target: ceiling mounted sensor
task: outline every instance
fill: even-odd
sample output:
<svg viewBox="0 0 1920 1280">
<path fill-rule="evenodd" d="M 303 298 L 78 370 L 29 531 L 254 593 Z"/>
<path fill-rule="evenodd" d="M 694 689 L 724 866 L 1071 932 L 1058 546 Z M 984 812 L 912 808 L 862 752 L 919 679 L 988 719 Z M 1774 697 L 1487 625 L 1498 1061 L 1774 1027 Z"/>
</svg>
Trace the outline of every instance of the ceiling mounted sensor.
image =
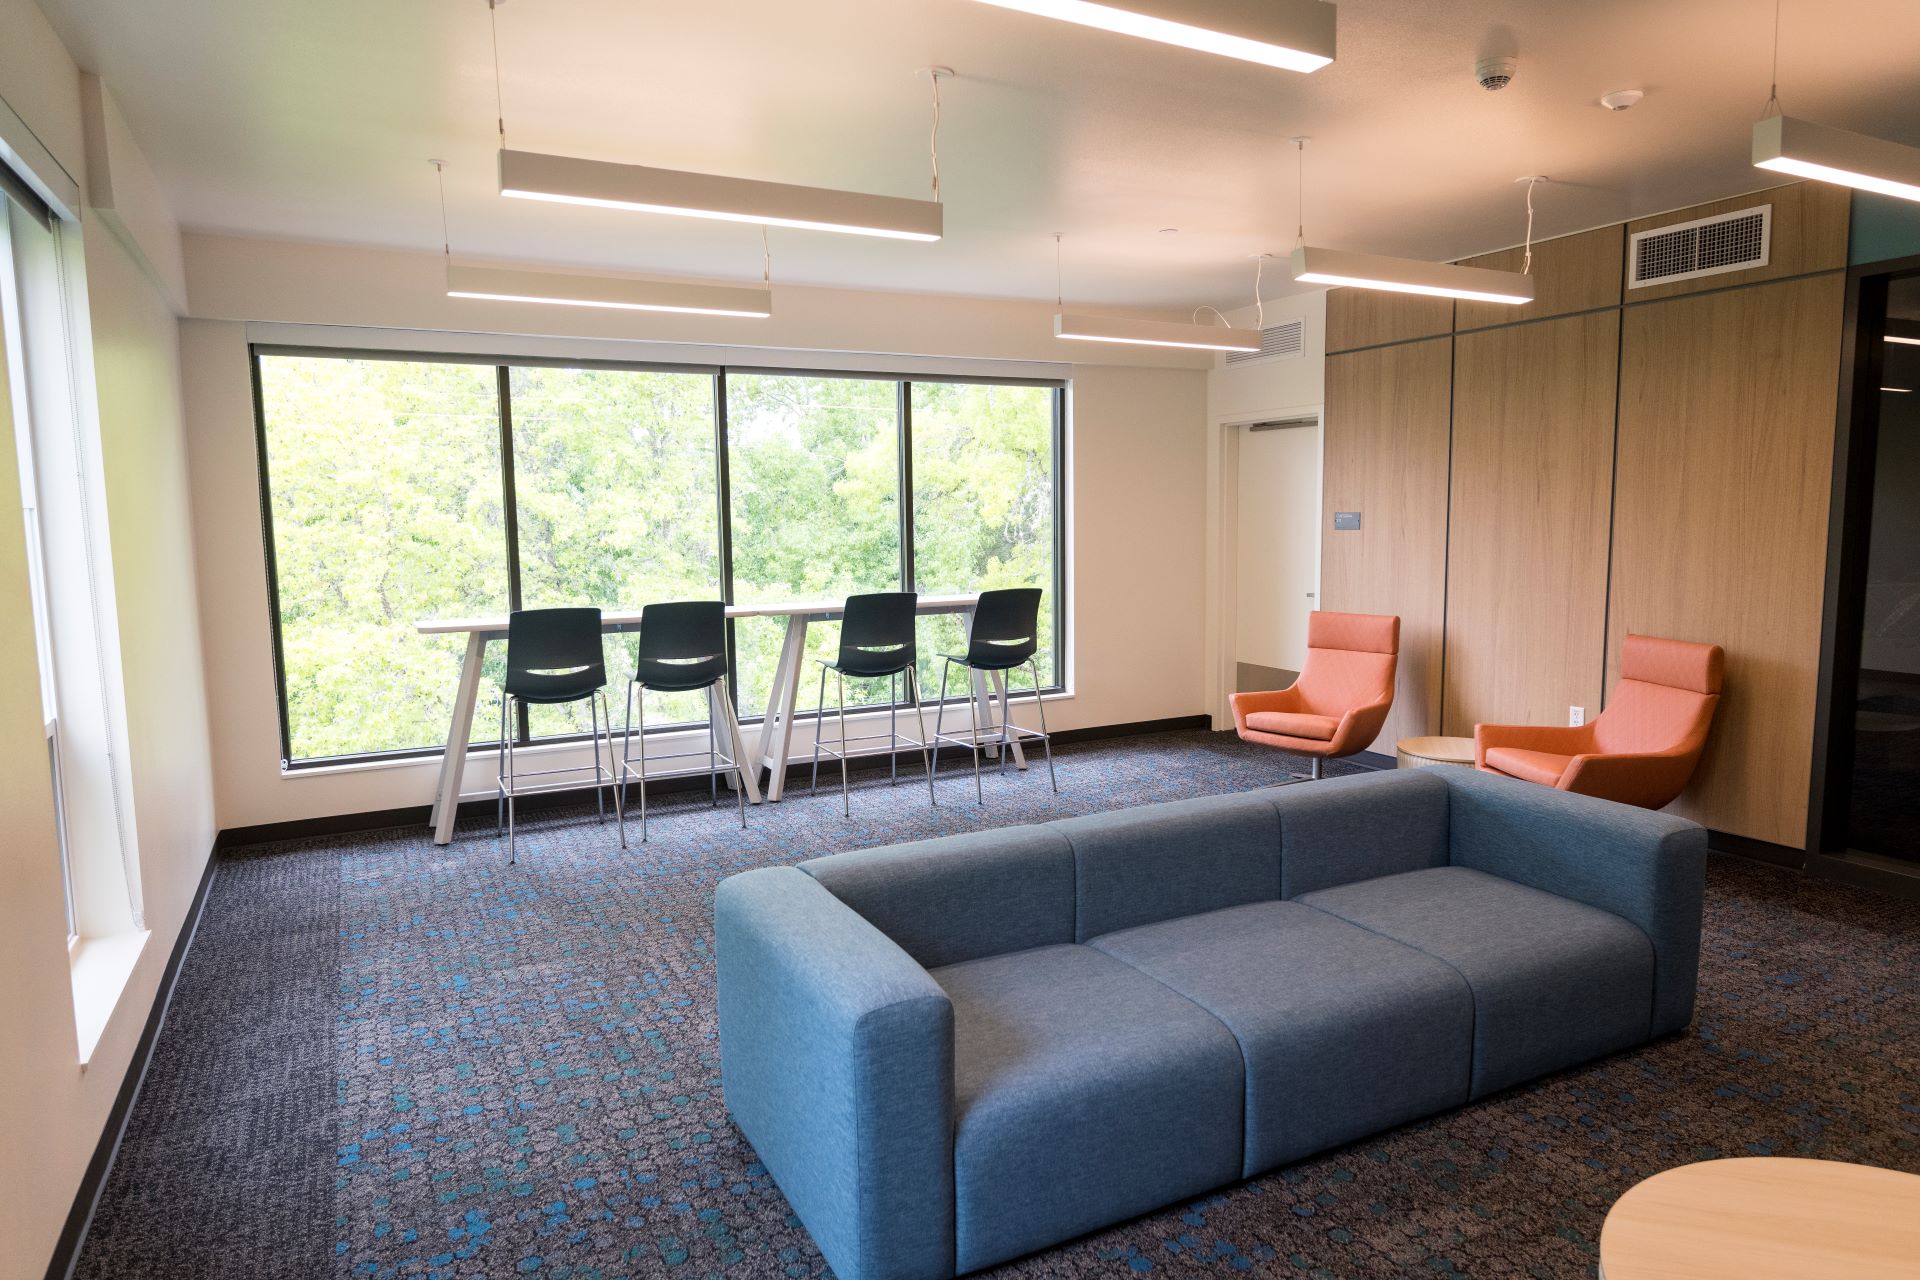
<svg viewBox="0 0 1920 1280">
<path fill-rule="evenodd" d="M 771 317 L 770 262 L 763 233 L 763 278 L 759 288 L 550 271 L 457 264 L 451 258 L 444 191 L 444 161 L 433 159 L 439 182 L 447 297 L 455 298 L 744 318 Z"/>
<path fill-rule="evenodd" d="M 1530 274 L 1382 256 L 1310 246 L 1304 238 L 1304 138 L 1294 138 L 1300 161 L 1299 201 L 1301 210 L 1296 245 L 1291 254 L 1291 274 L 1295 282 L 1510 304 L 1526 304 L 1535 298 L 1535 286 Z M 1531 177 L 1518 179 L 1528 183 L 1528 262 L 1529 268 L 1532 214 L 1531 197 L 1532 185 L 1544 179 Z"/>
<path fill-rule="evenodd" d="M 1608 111 L 1615 112 L 1626 111 L 1641 102 L 1645 96 L 1644 91 L 1637 89 L 1626 89 L 1606 93 L 1600 97 L 1599 104 Z"/>
<path fill-rule="evenodd" d="M 1212 308 L 1196 308 L 1194 324 L 1065 313 L 1061 269 L 1061 233 L 1055 233 L 1056 257 L 1056 314 L 1054 320 L 1055 337 L 1065 340 L 1243 353 L 1261 351 L 1262 337 L 1260 330 L 1233 329 L 1221 315 L 1222 325 L 1197 323 L 1198 312 Z M 1256 282 L 1256 300 L 1260 292 Z"/>
<path fill-rule="evenodd" d="M 1475 65 L 1475 78 L 1483 89 L 1491 92 L 1505 89 L 1512 81 L 1517 71 L 1517 59 L 1511 55 L 1481 57 Z"/>
<path fill-rule="evenodd" d="M 1335 57 L 1336 5 L 1318 0 L 1114 0 L 1100 4 L 1087 0 L 981 0 L 998 7 L 1299 73 L 1313 72 L 1331 63 Z"/>
<path fill-rule="evenodd" d="M 1752 128 L 1752 162 L 1758 168 L 1920 202 L 1920 150 L 1884 139 L 1816 124 L 1783 114 L 1777 93 L 1781 10 L 1780 0 L 1776 0 L 1772 84 L 1762 117 Z"/>
<path fill-rule="evenodd" d="M 508 149 L 500 87 L 496 23 L 494 47 L 498 120 L 500 194 L 504 197 L 706 219 L 928 242 L 942 239 L 943 223 L 937 150 L 940 119 L 940 80 L 953 74 L 950 68 L 932 68 L 932 128 L 931 133 L 932 199 L 923 201 Z M 488 0 L 490 20 L 500 0 Z"/>
</svg>

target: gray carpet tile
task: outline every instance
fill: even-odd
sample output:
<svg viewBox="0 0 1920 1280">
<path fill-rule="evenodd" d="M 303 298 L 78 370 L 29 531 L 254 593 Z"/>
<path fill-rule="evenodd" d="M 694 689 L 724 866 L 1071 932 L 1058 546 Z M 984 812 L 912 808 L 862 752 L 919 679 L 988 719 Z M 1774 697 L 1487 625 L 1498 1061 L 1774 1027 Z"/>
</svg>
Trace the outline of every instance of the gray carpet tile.
<svg viewBox="0 0 1920 1280">
<path fill-rule="evenodd" d="M 850 822 L 831 789 L 750 811 L 745 833 L 701 795 L 663 800 L 650 844 L 622 851 L 589 811 L 562 811 L 524 823 L 519 865 L 509 868 L 490 824 L 467 824 L 447 849 L 413 829 L 261 847 L 224 860 L 79 1269 L 84 1277 L 814 1277 L 828 1273 L 807 1235 L 724 1111 L 714 1021 L 710 904 L 717 880 L 738 870 L 936 834 L 1271 784 L 1300 763 L 1220 734 L 1191 733 L 1082 745 L 1059 752 L 1061 796 L 1048 792 L 1044 771 L 989 773 L 984 809 L 956 772 L 933 810 L 912 777 L 856 776 Z M 1740 862 L 1712 864 L 1699 1014 L 1687 1033 L 1322 1156 L 1010 1265 L 1009 1277 L 1235 1272 L 1316 1277 L 1591 1275 L 1604 1211 L 1633 1182 L 1664 1167 L 1714 1155 L 1799 1153 L 1920 1171 L 1920 908 Z"/>
</svg>

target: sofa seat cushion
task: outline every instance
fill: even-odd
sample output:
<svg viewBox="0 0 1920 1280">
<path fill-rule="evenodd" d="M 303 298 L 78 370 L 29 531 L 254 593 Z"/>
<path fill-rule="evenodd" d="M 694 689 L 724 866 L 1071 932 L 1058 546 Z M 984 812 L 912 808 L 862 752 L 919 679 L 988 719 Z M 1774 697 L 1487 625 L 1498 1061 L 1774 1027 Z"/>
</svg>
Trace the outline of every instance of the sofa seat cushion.
<svg viewBox="0 0 1920 1280">
<path fill-rule="evenodd" d="M 1566 771 L 1572 760 L 1572 756 L 1555 753 L 1506 747 L 1489 747 L 1485 754 L 1485 762 L 1489 767 L 1514 778 L 1550 787 L 1555 786 Z"/>
<path fill-rule="evenodd" d="M 1456 968 L 1472 990 L 1475 1006 L 1471 1096 L 1478 1098 L 1520 1082 L 1634 1045 L 1649 1036 L 1655 958 L 1649 937 L 1635 925 L 1608 912 L 1468 868 L 1451 866 L 1389 876 L 1306 894 L 1298 900 L 1406 944 Z"/>
<path fill-rule="evenodd" d="M 1243 1063 L 1234 1036 L 1212 1014 L 1135 968 L 1087 945 L 1060 945 L 970 961 L 930 971 L 954 1004 L 956 1263 L 960 1273 L 995 1264 L 1236 1179 L 1242 1164 Z"/>
<path fill-rule="evenodd" d="M 1235 1034 L 1246 1065 L 1246 1142 L 1243 1177 L 1468 1101 L 1474 996 L 1455 968 L 1422 952 L 1300 903 L 1268 901 L 1135 928 L 1101 937 L 1091 944 L 1154 977 L 1217 1016 Z"/>
<path fill-rule="evenodd" d="M 1268 733 L 1318 741 L 1332 741 L 1340 721 L 1332 717 L 1303 713 L 1277 712 L 1253 712 L 1246 717 L 1248 728 Z"/>
</svg>

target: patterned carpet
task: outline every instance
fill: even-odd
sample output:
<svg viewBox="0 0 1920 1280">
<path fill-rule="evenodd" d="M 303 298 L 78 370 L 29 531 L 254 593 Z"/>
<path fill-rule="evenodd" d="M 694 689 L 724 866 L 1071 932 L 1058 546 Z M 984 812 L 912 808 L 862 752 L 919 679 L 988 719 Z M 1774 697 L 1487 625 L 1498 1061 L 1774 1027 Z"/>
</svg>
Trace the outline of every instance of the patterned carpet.
<svg viewBox="0 0 1920 1280">
<path fill-rule="evenodd" d="M 225 859 L 79 1268 L 83 1277 L 544 1277 L 591 1280 L 630 1276 L 818 1277 L 826 1266 L 728 1117 L 718 1087 L 710 923 L 715 882 L 734 871 L 896 840 L 1274 783 L 1289 762 L 1226 736 L 1194 732 L 1062 749 L 1058 799 L 1039 772 L 988 777 L 984 811 L 956 777 L 932 811 L 921 787 L 856 782 L 851 824 L 828 793 L 750 812 L 747 832 L 691 796 L 658 809 L 654 843 L 624 854 L 587 813 L 549 817 L 526 829 L 515 869 L 486 824 L 439 850 L 417 829 L 261 846 Z M 1670 1165 L 1726 1154 L 1804 1154 L 1920 1171 L 1920 908 L 1728 859 L 1710 869 L 1700 1006 L 1690 1032 L 1100 1233 L 994 1273 L 1021 1277 L 1248 1272 L 1309 1277 L 1591 1276 L 1604 1212 L 1631 1183 Z"/>
</svg>

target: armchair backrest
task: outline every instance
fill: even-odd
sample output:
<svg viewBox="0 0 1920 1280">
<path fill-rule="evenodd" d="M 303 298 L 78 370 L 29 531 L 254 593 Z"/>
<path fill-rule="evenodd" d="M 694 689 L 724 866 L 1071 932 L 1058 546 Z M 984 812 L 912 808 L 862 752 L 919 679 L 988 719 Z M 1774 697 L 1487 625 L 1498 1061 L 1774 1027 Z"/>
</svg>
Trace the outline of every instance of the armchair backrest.
<svg viewBox="0 0 1920 1280">
<path fill-rule="evenodd" d="M 1721 646 L 1630 634 L 1623 641 L 1621 677 L 1604 711 L 1593 723 L 1593 746 L 1596 753 L 1615 754 L 1673 751 L 1699 752 L 1703 745 L 1721 693 L 1725 654 Z"/>
<path fill-rule="evenodd" d="M 1356 708 L 1372 703 L 1393 689 L 1396 669 L 1400 618 L 1393 616 L 1316 611 L 1309 616 L 1308 650 L 1305 664 L 1295 686 L 1308 712 L 1337 718 Z"/>
</svg>

